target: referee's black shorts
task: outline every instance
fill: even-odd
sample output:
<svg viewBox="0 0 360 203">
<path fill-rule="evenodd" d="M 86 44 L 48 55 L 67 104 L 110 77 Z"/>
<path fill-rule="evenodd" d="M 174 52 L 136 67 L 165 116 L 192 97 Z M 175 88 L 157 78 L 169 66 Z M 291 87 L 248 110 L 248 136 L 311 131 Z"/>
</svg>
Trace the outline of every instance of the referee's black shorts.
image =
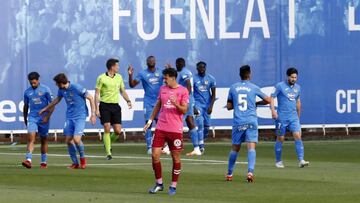
<svg viewBox="0 0 360 203">
<path fill-rule="evenodd" d="M 99 108 L 101 124 L 104 125 L 104 123 L 111 123 L 111 125 L 116 124 L 122 124 L 121 109 L 121 108 L 118 104 L 112 103 L 108 103 L 100 102 Z"/>
</svg>

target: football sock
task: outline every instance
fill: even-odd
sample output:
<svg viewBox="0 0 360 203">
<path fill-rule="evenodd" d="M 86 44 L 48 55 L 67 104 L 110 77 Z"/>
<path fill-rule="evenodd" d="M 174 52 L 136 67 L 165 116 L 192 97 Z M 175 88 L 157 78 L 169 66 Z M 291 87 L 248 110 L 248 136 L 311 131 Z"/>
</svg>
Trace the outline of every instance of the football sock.
<svg viewBox="0 0 360 203">
<path fill-rule="evenodd" d="M 281 161 L 282 151 L 282 147 L 283 143 L 281 141 L 277 141 L 276 140 L 275 145 L 274 149 L 275 147 L 275 152 L 276 162 L 277 162 Z"/>
<path fill-rule="evenodd" d="M 85 157 L 84 146 L 83 142 L 81 140 L 79 144 L 80 145 L 76 145 L 77 151 L 79 152 L 80 158 L 84 158 Z"/>
<path fill-rule="evenodd" d="M 228 171 L 227 175 L 232 175 L 233 173 L 233 172 L 235 165 L 238 154 L 238 152 L 232 150 L 229 155 L 228 166 Z"/>
<path fill-rule="evenodd" d="M 42 153 L 41 156 L 41 163 L 46 163 L 47 161 L 47 154 L 46 153 Z"/>
<path fill-rule="evenodd" d="M 105 147 L 106 155 L 111 155 L 111 144 L 110 133 L 104 133 L 103 138 L 104 145 Z"/>
<path fill-rule="evenodd" d="M 255 164 L 256 160 L 256 150 L 254 149 L 249 149 L 248 152 L 248 172 L 254 173 Z"/>
<path fill-rule="evenodd" d="M 295 140 L 295 147 L 297 155 L 299 161 L 304 160 L 304 148 L 303 143 L 301 139 L 297 139 L 299 140 Z"/>
<path fill-rule="evenodd" d="M 194 148 L 199 146 L 199 140 L 198 133 L 196 129 L 197 128 L 192 128 L 194 129 L 190 130 L 190 135 L 192 143 L 194 147 Z"/>
<path fill-rule="evenodd" d="M 79 164 L 78 161 L 76 154 L 76 148 L 74 144 L 68 144 L 68 152 L 73 163 L 74 164 Z"/>
</svg>

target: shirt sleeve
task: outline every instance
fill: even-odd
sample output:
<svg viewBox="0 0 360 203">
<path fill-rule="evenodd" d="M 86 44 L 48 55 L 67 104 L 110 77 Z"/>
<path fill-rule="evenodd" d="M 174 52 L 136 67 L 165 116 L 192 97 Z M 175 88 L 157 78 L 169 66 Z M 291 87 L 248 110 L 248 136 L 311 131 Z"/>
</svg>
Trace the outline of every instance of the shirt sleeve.
<svg viewBox="0 0 360 203">
<path fill-rule="evenodd" d="M 89 94 L 88 93 L 87 89 L 79 85 L 77 85 L 76 88 L 77 93 L 81 96 L 85 98 L 87 98 L 85 97 Z"/>
<path fill-rule="evenodd" d="M 101 76 L 99 76 L 96 81 L 96 87 L 94 88 L 101 89 L 103 85 L 102 79 L 101 81 Z"/>
<path fill-rule="evenodd" d="M 120 79 L 119 83 L 120 81 L 119 88 L 120 92 L 121 92 L 125 91 L 125 86 L 122 76 L 119 74 Z"/>
<path fill-rule="evenodd" d="M 184 89 L 184 90 L 180 103 L 182 104 L 180 105 L 189 104 L 189 93 L 187 89 Z"/>
<path fill-rule="evenodd" d="M 48 104 L 52 102 L 53 100 L 53 96 L 51 90 L 48 88 L 46 88 L 46 92 L 45 96 L 47 100 Z"/>
<path fill-rule="evenodd" d="M 216 87 L 216 82 L 215 78 L 212 78 L 212 82 L 210 88 Z"/>
<path fill-rule="evenodd" d="M 276 98 L 280 92 L 280 84 L 278 84 L 275 86 L 275 90 L 271 95 L 271 97 Z"/>
</svg>

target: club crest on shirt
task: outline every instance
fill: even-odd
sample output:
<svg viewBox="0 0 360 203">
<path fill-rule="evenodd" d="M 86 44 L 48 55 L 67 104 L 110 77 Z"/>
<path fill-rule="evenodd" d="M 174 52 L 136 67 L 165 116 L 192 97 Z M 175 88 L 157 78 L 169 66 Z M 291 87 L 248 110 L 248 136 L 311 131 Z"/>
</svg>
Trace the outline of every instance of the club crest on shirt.
<svg viewBox="0 0 360 203">
<path fill-rule="evenodd" d="M 158 77 L 161 75 L 158 73 L 154 73 L 155 76 Z"/>
<path fill-rule="evenodd" d="M 209 82 L 210 81 L 206 80 L 204 81 L 205 85 L 208 85 Z"/>
<path fill-rule="evenodd" d="M 44 93 L 40 91 L 38 92 L 38 96 L 40 96 L 44 95 Z"/>
</svg>

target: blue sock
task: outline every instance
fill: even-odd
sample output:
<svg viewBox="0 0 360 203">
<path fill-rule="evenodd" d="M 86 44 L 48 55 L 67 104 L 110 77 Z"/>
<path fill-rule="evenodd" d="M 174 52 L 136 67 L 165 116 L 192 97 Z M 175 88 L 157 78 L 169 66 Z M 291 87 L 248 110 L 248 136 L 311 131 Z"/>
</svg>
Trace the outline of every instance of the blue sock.
<svg viewBox="0 0 360 203">
<path fill-rule="evenodd" d="M 79 164 L 78 161 L 76 154 L 76 148 L 74 144 L 69 144 L 68 147 L 68 152 L 73 163 L 74 164 Z"/>
<path fill-rule="evenodd" d="M 254 173 L 255 164 L 256 160 L 256 150 L 254 149 L 249 149 L 248 152 L 248 172 Z"/>
<path fill-rule="evenodd" d="M 233 170 L 235 166 L 236 161 L 238 154 L 238 152 L 232 150 L 229 155 L 228 166 L 228 171 L 227 175 L 231 175 L 233 174 Z"/>
<path fill-rule="evenodd" d="M 149 129 L 145 132 L 145 136 L 147 149 L 150 149 L 152 144 L 152 133 L 150 129 Z"/>
<path fill-rule="evenodd" d="M 204 126 L 204 132 L 203 130 L 204 135 L 204 139 L 208 138 L 209 132 L 209 128 L 211 127 L 207 126 Z"/>
<path fill-rule="evenodd" d="M 200 148 L 204 148 L 204 120 L 202 116 L 196 116 L 196 123 L 198 130 L 197 128 L 199 143 Z"/>
<path fill-rule="evenodd" d="M 41 163 L 46 163 L 47 161 L 47 154 L 46 153 L 42 153 L 41 156 Z"/>
<path fill-rule="evenodd" d="M 297 140 L 295 140 L 295 145 L 297 156 L 299 161 L 304 160 L 304 147 L 301 139 Z"/>
<path fill-rule="evenodd" d="M 81 140 L 79 145 L 76 145 L 77 151 L 79 152 L 80 158 L 84 158 L 85 157 L 84 146 L 83 142 Z"/>
<path fill-rule="evenodd" d="M 28 160 L 30 160 L 31 162 L 32 157 L 32 153 L 31 152 L 27 152 L 26 155 L 25 159 Z"/>
<path fill-rule="evenodd" d="M 192 143 L 194 147 L 194 148 L 199 146 L 198 132 L 197 132 L 196 128 L 192 128 L 194 129 L 190 130 L 190 138 L 191 136 Z"/>
<path fill-rule="evenodd" d="M 277 162 L 281 161 L 282 151 L 282 143 L 281 141 L 277 141 L 276 140 L 275 145 L 274 149 L 275 147 L 275 152 L 276 162 Z"/>
</svg>

